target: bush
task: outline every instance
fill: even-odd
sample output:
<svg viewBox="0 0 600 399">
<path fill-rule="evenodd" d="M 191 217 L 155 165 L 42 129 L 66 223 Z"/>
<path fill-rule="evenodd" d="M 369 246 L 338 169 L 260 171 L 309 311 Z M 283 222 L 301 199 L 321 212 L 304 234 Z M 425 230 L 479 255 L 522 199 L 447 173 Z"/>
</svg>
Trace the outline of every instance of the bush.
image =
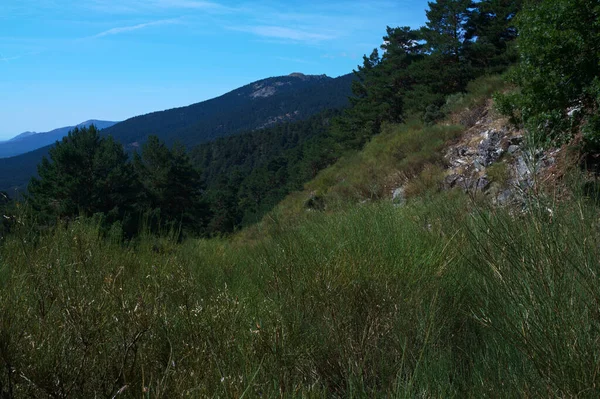
<svg viewBox="0 0 600 399">
<path fill-rule="evenodd" d="M 498 102 L 500 109 L 514 120 L 521 119 L 535 137 L 536 142 L 547 142 L 552 141 L 558 144 L 569 142 L 577 132 L 580 125 L 588 125 L 593 129 L 594 121 L 581 120 L 574 124 L 567 115 L 569 109 L 580 106 L 587 114 L 594 115 L 598 107 L 598 77 L 600 73 L 600 52 L 597 47 L 600 36 L 600 26 L 598 22 L 599 4 L 593 0 L 548 0 L 541 2 L 529 1 L 518 16 L 520 62 L 511 74 L 512 81 L 520 87 L 519 91 L 507 96 L 500 97 Z M 595 136 L 587 131 L 586 140 L 590 139 L 589 148 L 595 147 Z"/>
</svg>

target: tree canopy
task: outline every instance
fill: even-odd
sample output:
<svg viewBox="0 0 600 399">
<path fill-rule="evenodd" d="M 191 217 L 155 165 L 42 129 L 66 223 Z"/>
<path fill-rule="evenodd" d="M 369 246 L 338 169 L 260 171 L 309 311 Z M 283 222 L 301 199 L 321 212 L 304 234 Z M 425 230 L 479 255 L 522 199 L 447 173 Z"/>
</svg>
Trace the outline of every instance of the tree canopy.
<svg viewBox="0 0 600 399">
<path fill-rule="evenodd" d="M 156 229 L 158 225 L 169 228 L 181 228 L 198 233 L 203 232 L 208 216 L 208 209 L 203 197 L 204 186 L 200 173 L 192 164 L 188 155 L 183 147 L 175 144 L 171 150 L 155 136 L 150 136 L 147 142 L 143 145 L 141 154 L 134 154 L 133 164 L 134 169 L 143 189 L 144 196 L 141 202 L 141 207 L 151 214 L 151 227 Z"/>
<path fill-rule="evenodd" d="M 38 167 L 39 178 L 33 178 L 29 185 L 29 196 L 31 204 L 44 219 L 71 217 L 82 215 L 88 216 L 98 213 L 105 214 L 110 221 L 122 220 L 131 213 L 138 194 L 138 189 L 128 157 L 121 146 L 110 137 L 101 137 L 96 127 L 92 125 L 88 128 L 75 128 L 49 151 L 49 158 L 44 158 Z"/>
<path fill-rule="evenodd" d="M 529 0 L 518 17 L 520 62 L 511 75 L 513 82 L 518 85 L 519 91 L 504 98 L 503 105 L 505 110 L 523 121 L 531 132 L 535 133 L 538 139 L 549 140 L 568 141 L 574 134 L 583 133 L 587 148 L 594 151 L 600 149 L 600 118 L 597 111 L 600 104 L 600 4 L 594 0 L 549 0 L 539 1 Z"/>
</svg>

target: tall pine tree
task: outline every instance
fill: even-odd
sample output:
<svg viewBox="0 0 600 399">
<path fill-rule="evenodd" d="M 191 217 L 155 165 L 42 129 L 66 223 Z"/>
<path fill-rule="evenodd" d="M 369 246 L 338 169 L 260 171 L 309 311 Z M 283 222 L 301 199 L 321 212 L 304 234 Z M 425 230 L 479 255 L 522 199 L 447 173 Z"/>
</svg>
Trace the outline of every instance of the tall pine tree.
<svg viewBox="0 0 600 399">
<path fill-rule="evenodd" d="M 104 214 L 109 222 L 122 220 L 133 212 L 133 205 L 136 201 L 138 190 L 131 166 L 128 162 L 128 157 L 121 146 L 110 137 L 101 137 L 95 125 L 88 128 L 76 128 L 49 150 L 49 159 L 45 157 L 38 166 L 39 178 L 33 178 L 28 187 L 30 203 L 42 219 L 72 217 L 80 215 L 88 216 L 99 213 Z"/>
<path fill-rule="evenodd" d="M 478 74 L 489 72 L 495 73 L 503 71 L 510 65 L 516 62 L 518 57 L 515 41 L 517 37 L 516 17 L 523 5 L 523 0 L 482 0 L 473 4 L 466 26 L 467 50 L 467 56 L 472 65 L 476 68 Z"/>
<path fill-rule="evenodd" d="M 427 3 L 430 9 L 426 11 L 427 19 L 426 26 L 422 28 L 423 39 L 426 41 L 427 51 L 430 56 L 426 61 L 437 67 L 432 70 L 437 76 L 438 87 L 434 90 L 446 95 L 464 90 L 471 77 L 471 72 L 465 58 L 466 28 L 470 14 L 471 0 L 439 0 Z"/>
<path fill-rule="evenodd" d="M 203 198 L 204 185 L 199 171 L 195 169 L 183 147 L 175 145 L 171 150 L 155 136 L 150 136 L 147 142 L 143 145 L 141 154 L 134 154 L 134 168 L 144 189 L 144 199 L 142 203 L 145 209 L 151 212 L 151 228 L 155 230 L 159 228 L 177 228 L 181 226 L 183 230 L 198 233 L 204 232 L 208 217 L 208 207 Z"/>
</svg>

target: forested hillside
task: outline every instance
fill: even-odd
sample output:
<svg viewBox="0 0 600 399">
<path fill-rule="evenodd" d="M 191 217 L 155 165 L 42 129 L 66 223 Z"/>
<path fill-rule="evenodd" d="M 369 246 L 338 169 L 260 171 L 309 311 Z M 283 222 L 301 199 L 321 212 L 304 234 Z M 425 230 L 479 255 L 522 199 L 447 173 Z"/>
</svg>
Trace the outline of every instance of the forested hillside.
<svg viewBox="0 0 600 399">
<path fill-rule="evenodd" d="M 129 152 L 136 151 L 152 134 L 170 145 L 176 143 L 181 144 L 190 149 L 194 146 L 221 137 L 238 134 L 242 132 L 272 127 L 280 123 L 300 121 L 322 111 L 330 109 L 340 109 L 348 105 L 353 78 L 351 74 L 335 78 L 297 74 L 293 74 L 289 76 L 266 79 L 253 83 L 214 99 L 185 107 L 153 113 L 132 118 L 103 130 L 102 134 L 111 136 Z M 35 167 L 48 152 L 49 147 L 39 149 L 26 154 L 0 160 L 0 190 L 15 194 L 15 190 L 25 192 L 29 179 L 36 174 Z M 68 128 L 52 141 L 58 140 L 68 133 Z"/>
<path fill-rule="evenodd" d="M 0 397 L 280 397 L 595 397 L 600 396 L 599 331 L 600 267 L 598 144 L 600 5 L 594 0 L 437 0 L 428 3 L 427 24 L 423 28 L 387 27 L 382 47 L 365 56 L 357 68 L 349 107 L 212 141 L 188 149 L 151 135 L 130 158 L 121 144 L 91 128 L 77 129 L 49 151 L 29 189 L 28 201 L 11 201 L 0 195 L 0 368 Z"/>
<path fill-rule="evenodd" d="M 170 145 L 177 141 L 188 148 L 220 137 L 232 135 L 240 132 L 264 128 L 282 122 L 301 120 L 326 109 L 337 109 L 347 106 L 351 90 L 352 74 L 333 79 L 326 76 L 316 76 L 297 74 L 288 76 L 265 79 L 248 85 L 217 98 L 185 107 L 135 117 L 107 129 L 105 133 L 112 136 L 127 147 L 143 143 L 149 135 L 155 135 Z"/>
<path fill-rule="evenodd" d="M 318 172 L 336 160 L 342 152 L 331 133 L 335 118 L 340 115 L 340 111 L 326 111 L 302 122 L 288 123 L 258 131 L 221 139 L 194 148 L 191 155 L 193 161 L 203 172 L 203 177 L 207 186 L 206 197 L 212 205 L 212 218 L 209 233 L 229 232 L 258 221 L 290 192 L 302 189 L 304 183 L 315 177 Z"/>
</svg>

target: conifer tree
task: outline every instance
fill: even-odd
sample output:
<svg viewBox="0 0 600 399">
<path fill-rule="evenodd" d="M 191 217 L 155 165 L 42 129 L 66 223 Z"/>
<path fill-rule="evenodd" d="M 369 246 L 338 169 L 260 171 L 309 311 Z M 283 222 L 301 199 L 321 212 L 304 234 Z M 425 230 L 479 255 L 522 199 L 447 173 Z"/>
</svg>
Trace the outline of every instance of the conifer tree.
<svg viewBox="0 0 600 399">
<path fill-rule="evenodd" d="M 446 95 L 464 90 L 468 81 L 472 76 L 465 58 L 466 27 L 469 20 L 469 10 L 472 5 L 471 0 L 438 0 L 434 2 L 428 2 L 429 10 L 426 11 L 427 19 L 426 26 L 422 28 L 423 38 L 426 42 L 427 51 L 429 55 L 427 62 L 435 67 L 432 71 L 437 77 L 438 87 L 433 89 Z"/>
<path fill-rule="evenodd" d="M 419 33 L 408 27 L 401 27 L 395 28 L 387 27 L 384 43 L 381 47 L 382 54 L 375 48 L 369 57 L 363 56 L 363 65 L 358 67 L 354 72 L 357 78 L 353 83 L 353 96 L 351 100 L 352 107 L 346 114 L 342 126 L 337 130 L 346 132 L 351 131 L 356 132 L 351 140 L 355 141 L 355 146 L 360 147 L 368 137 L 379 132 L 382 123 L 387 121 L 392 122 L 403 122 L 405 110 L 404 97 L 411 89 L 415 81 L 408 72 L 408 67 L 413 63 L 423 58 L 423 50 L 419 42 Z"/>
<path fill-rule="evenodd" d="M 28 188 L 31 206 L 38 211 L 41 218 L 59 218 L 83 215 L 88 216 L 98 213 L 104 214 L 109 222 L 120 220 L 132 212 L 137 195 L 136 180 L 127 155 L 120 144 L 116 143 L 111 137 L 101 137 L 95 125 L 88 128 L 76 128 L 49 150 L 49 158 L 44 158 L 38 167 L 39 178 L 32 178 Z"/>
<path fill-rule="evenodd" d="M 203 197 L 204 185 L 199 171 L 194 168 L 184 148 L 177 145 L 170 149 L 155 136 L 150 136 L 147 142 L 143 145 L 141 155 L 134 153 L 134 168 L 144 189 L 144 207 L 152 213 L 152 228 L 158 228 L 159 225 L 168 228 L 176 228 L 180 226 L 185 230 L 199 233 L 204 230 L 208 215 L 208 208 Z"/>
<path fill-rule="evenodd" d="M 517 61 L 517 50 L 514 44 L 517 37 L 516 17 L 523 5 L 523 0 L 481 0 L 481 1 L 473 3 L 469 18 L 466 24 L 467 52 L 468 59 L 478 70 L 479 74 L 486 72 L 500 72 Z"/>
</svg>

